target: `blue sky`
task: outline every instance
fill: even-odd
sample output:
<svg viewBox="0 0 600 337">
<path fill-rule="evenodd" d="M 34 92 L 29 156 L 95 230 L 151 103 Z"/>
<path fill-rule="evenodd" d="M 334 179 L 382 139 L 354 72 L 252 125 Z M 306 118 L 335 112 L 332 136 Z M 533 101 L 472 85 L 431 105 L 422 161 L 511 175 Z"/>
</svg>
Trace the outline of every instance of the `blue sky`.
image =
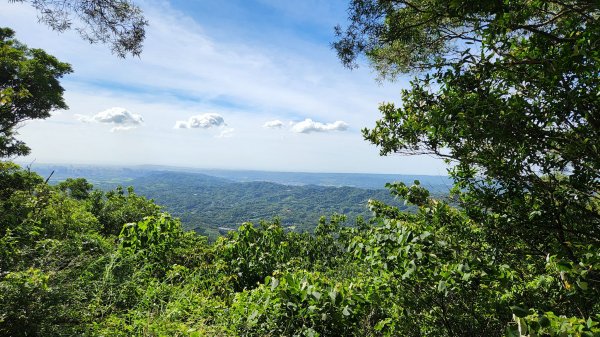
<svg viewBox="0 0 600 337">
<path fill-rule="evenodd" d="M 273 0 L 186 1 L 137 0 L 150 23 L 143 53 L 140 58 L 118 59 L 105 45 L 89 45 L 72 32 L 59 34 L 38 23 L 35 11 L 25 4 L 0 3 L 0 23 L 16 30 L 17 38 L 31 47 L 42 48 L 73 66 L 75 72 L 62 80 L 69 110 L 55 112 L 48 120 L 29 122 L 19 130 L 20 136 L 32 149 L 32 155 L 19 160 L 26 162 L 129 165 L 148 164 L 209 168 L 270 170 L 279 171 L 445 174 L 445 166 L 441 161 L 428 157 L 379 157 L 377 148 L 362 139 L 360 128 L 373 126 L 379 116 L 377 105 L 385 101 L 398 102 L 400 90 L 408 85 L 406 80 L 380 85 L 375 80 L 375 75 L 367 65 L 352 71 L 342 67 L 330 45 L 334 38 L 333 27 L 346 21 L 346 1 L 328 0 L 277 1 Z"/>
</svg>

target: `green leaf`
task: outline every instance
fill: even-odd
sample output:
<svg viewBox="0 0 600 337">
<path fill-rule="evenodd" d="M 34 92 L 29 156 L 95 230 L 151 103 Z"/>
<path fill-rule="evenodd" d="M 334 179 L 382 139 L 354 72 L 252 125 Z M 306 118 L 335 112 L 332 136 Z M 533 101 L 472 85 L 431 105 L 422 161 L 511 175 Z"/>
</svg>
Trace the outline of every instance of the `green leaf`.
<svg viewBox="0 0 600 337">
<path fill-rule="evenodd" d="M 445 292 L 447 289 L 447 282 L 443 280 L 438 281 L 437 290 L 439 292 Z"/>
<path fill-rule="evenodd" d="M 588 283 L 583 281 L 578 281 L 576 282 L 579 287 L 583 290 L 585 291 L 588 290 Z"/>
<path fill-rule="evenodd" d="M 592 317 L 588 317 L 587 322 L 586 320 L 586 325 L 588 329 L 590 329 L 594 326 L 598 324 L 594 322 L 591 318 Z"/>
<path fill-rule="evenodd" d="M 271 290 L 275 290 L 279 284 L 280 283 L 278 279 L 274 277 L 272 277 L 271 280 Z"/>
<path fill-rule="evenodd" d="M 332 304 L 335 304 L 338 293 L 336 290 L 332 290 L 328 292 L 328 294 L 332 302 Z"/>
<path fill-rule="evenodd" d="M 312 294 L 312 296 L 316 298 L 318 301 L 321 297 L 321 293 L 317 291 L 313 291 Z"/>
<path fill-rule="evenodd" d="M 387 318 L 383 320 L 381 320 L 374 326 L 374 330 L 379 331 L 383 330 L 384 327 L 391 322 L 391 318 Z"/>
<path fill-rule="evenodd" d="M 511 324 L 511 325 L 508 326 L 505 331 L 505 336 L 508 337 L 521 337 L 521 336 L 516 325 Z"/>
</svg>

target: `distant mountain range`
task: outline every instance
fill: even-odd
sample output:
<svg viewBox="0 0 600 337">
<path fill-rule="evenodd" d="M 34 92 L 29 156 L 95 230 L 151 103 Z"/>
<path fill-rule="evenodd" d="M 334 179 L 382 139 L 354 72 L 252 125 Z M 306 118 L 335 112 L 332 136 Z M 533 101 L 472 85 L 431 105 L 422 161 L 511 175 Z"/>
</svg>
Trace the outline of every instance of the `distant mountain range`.
<svg viewBox="0 0 600 337">
<path fill-rule="evenodd" d="M 243 222 L 257 222 L 278 217 L 284 226 L 310 232 L 318 222 L 320 217 L 338 213 L 346 215 L 351 224 L 358 215 L 367 219 L 372 215 L 366 206 L 369 199 L 376 199 L 405 208 L 402 202 L 394 199 L 384 188 L 385 182 L 400 181 L 410 184 L 417 179 L 434 194 L 443 195 L 447 194 L 452 183 L 448 177 L 436 176 L 329 173 L 305 173 L 250 171 L 210 170 L 147 166 L 128 167 L 35 164 L 30 168 L 45 177 L 50 177 L 50 183 L 56 183 L 69 178 L 84 177 L 96 187 L 105 190 L 112 189 L 119 185 L 134 187 L 136 193 L 153 199 L 171 213 L 181 219 L 184 226 L 206 235 L 213 239 L 229 230 L 237 228 Z"/>
<path fill-rule="evenodd" d="M 53 173 L 51 181 L 61 181 L 70 177 L 84 177 L 99 187 L 112 186 L 125 183 L 134 179 L 158 172 L 174 172 L 197 173 L 226 179 L 235 182 L 251 182 L 255 181 L 270 182 L 285 185 L 314 185 L 340 187 L 344 186 L 368 189 L 383 189 L 386 183 L 397 181 L 412 184 L 415 180 L 419 180 L 421 185 L 435 192 L 447 192 L 452 185 L 452 180 L 447 176 L 423 175 L 340 173 L 279 172 L 246 170 L 232 170 L 204 169 L 146 165 L 140 166 L 106 166 L 84 165 L 50 164 L 34 164 L 30 166 L 32 170 L 46 177 Z"/>
</svg>

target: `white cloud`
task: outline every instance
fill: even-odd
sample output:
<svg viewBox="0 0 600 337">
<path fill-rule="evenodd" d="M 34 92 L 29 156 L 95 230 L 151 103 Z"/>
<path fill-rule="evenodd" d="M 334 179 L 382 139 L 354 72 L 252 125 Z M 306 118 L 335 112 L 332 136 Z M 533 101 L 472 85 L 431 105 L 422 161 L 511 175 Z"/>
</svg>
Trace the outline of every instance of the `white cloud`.
<svg viewBox="0 0 600 337">
<path fill-rule="evenodd" d="M 163 93 L 173 93 L 180 97 L 210 104 L 210 111 L 218 111 L 223 100 L 247 110 L 252 109 L 259 113 L 277 113 L 288 118 L 295 118 L 310 110 L 315 119 L 345 120 L 352 125 L 369 126 L 379 115 L 377 104 L 397 96 L 398 85 L 378 86 L 367 66 L 351 72 L 343 68 L 328 45 L 305 39 L 286 33 L 281 43 L 229 38 L 239 35 L 233 33 L 220 36 L 222 32 L 205 21 L 199 21 L 194 14 L 161 0 L 139 1 L 150 23 L 142 57 L 115 61 L 106 45 L 88 45 L 73 31 L 59 35 L 40 24 L 35 24 L 36 15 L 29 5 L 0 2 L 0 21 L 17 30 L 19 38 L 29 45 L 42 48 L 73 65 L 78 80 L 73 87 L 78 90 L 82 83 L 79 79 L 94 78 L 92 86 L 116 84 L 118 88 L 135 88 L 129 95 L 140 95 L 140 89 L 148 94 L 147 100 L 161 103 L 174 97 Z M 278 35 L 282 32 L 264 32 Z"/>
<path fill-rule="evenodd" d="M 342 121 L 336 121 L 332 123 L 325 123 L 316 122 L 308 118 L 303 121 L 296 123 L 292 126 L 292 131 L 298 133 L 324 132 L 335 131 L 344 131 L 348 128 L 348 124 Z"/>
<path fill-rule="evenodd" d="M 139 114 L 133 113 L 124 108 L 118 107 L 113 107 L 98 113 L 90 117 L 83 115 L 75 115 L 78 120 L 87 123 L 99 123 L 116 125 L 111 130 L 111 132 L 118 131 L 123 131 L 130 130 L 135 128 L 143 123 L 143 117 Z"/>
<path fill-rule="evenodd" d="M 226 125 L 224 120 L 222 116 L 218 114 L 214 113 L 207 113 L 199 115 L 190 117 L 187 121 L 177 121 L 174 128 L 178 129 L 195 128 L 200 128 L 207 129 L 212 127 L 216 127 Z"/>
<path fill-rule="evenodd" d="M 30 5 L 0 1 L 0 22 L 16 30 L 18 39 L 31 47 L 42 48 L 62 61 L 71 63 L 76 71 L 62 80 L 70 110 L 62 115 L 54 115 L 43 124 L 32 123 L 21 130 L 22 138 L 33 148 L 32 157 L 49 162 L 67 162 L 155 164 L 249 169 L 331 171 L 372 171 L 389 172 L 392 168 L 411 173 L 434 173 L 429 168 L 443 166 L 409 161 L 402 157 L 379 157 L 377 148 L 365 142 L 355 129 L 337 134 L 339 141 L 325 141 L 331 135 L 326 132 L 312 134 L 308 137 L 291 137 L 286 133 L 260 127 L 267 121 L 279 119 L 284 123 L 281 129 L 292 132 L 293 120 L 301 122 L 309 110 L 314 120 L 324 122 L 340 120 L 357 127 L 370 126 L 381 117 L 376 105 L 383 101 L 397 100 L 399 90 L 409 86 L 407 81 L 381 85 L 377 84 L 370 69 L 364 66 L 352 72 L 343 68 L 328 44 L 311 38 L 305 31 L 298 34 L 265 21 L 265 29 L 258 32 L 241 26 L 235 16 L 221 18 L 210 11 L 190 10 L 188 5 L 176 6 L 174 2 L 159 0 L 139 0 L 150 23 L 141 58 L 118 59 L 105 44 L 91 45 L 80 38 L 73 30 L 60 35 L 37 23 L 36 13 Z M 109 124 L 95 124 L 103 127 L 89 127 L 83 132 L 74 125 L 73 114 L 89 115 L 113 106 L 122 106 L 137 112 L 143 112 L 144 125 L 133 132 L 121 132 L 129 125 Z M 235 128 L 234 137 L 225 139 L 217 138 L 219 134 L 230 135 L 225 126 L 215 127 L 191 134 L 172 128 L 176 119 L 183 119 L 177 125 L 190 126 L 187 118 L 200 112 L 214 112 L 226 117 L 226 122 Z M 311 9 L 311 13 L 327 21 L 320 26 L 333 27 L 338 21 L 334 15 L 321 15 L 316 6 L 302 5 Z M 307 3 L 329 4 L 334 2 L 307 0 Z M 104 135 L 111 127 L 115 133 L 110 138 Z M 345 18 L 345 8 L 340 8 L 341 21 Z M 202 147 L 195 140 L 191 137 L 202 137 Z M 59 153 L 55 150 L 62 147 L 70 150 Z M 303 18 L 307 17 L 299 12 L 292 12 Z M 280 5 L 276 0 L 264 0 Z M 303 20 L 303 27 L 311 22 Z"/>
<path fill-rule="evenodd" d="M 265 128 L 275 129 L 276 128 L 282 128 L 284 124 L 282 121 L 278 120 L 271 120 L 273 121 L 268 121 L 262 126 Z"/>
</svg>

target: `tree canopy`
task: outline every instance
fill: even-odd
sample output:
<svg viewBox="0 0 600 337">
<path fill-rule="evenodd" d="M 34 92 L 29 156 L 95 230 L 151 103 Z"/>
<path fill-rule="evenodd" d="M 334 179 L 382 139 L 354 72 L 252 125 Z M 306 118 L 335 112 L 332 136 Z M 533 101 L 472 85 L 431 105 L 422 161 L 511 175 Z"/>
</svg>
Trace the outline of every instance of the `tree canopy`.
<svg viewBox="0 0 600 337">
<path fill-rule="evenodd" d="M 59 83 L 59 79 L 72 71 L 70 65 L 59 61 L 42 50 L 29 48 L 13 38 L 15 32 L 8 28 L 0 28 L 0 88 L 0 158 L 28 154 L 30 150 L 23 142 L 16 139 L 17 130 L 22 122 L 35 119 L 44 119 L 50 116 L 50 112 L 57 109 L 67 109 L 63 97 L 64 90 Z"/>
<path fill-rule="evenodd" d="M 38 12 L 39 21 L 44 23 L 54 30 L 61 32 L 71 29 L 75 29 L 83 39 L 91 43 L 104 43 L 110 45 L 112 51 L 120 57 L 125 57 L 129 54 L 136 56 L 140 55 L 145 37 L 145 29 L 148 24 L 141 9 L 131 1 L 126 0 L 9 0 L 13 2 L 26 2 L 31 4 Z"/>
<path fill-rule="evenodd" d="M 0 334 L 12 336 L 106 335 L 111 336 L 151 335 L 179 336 L 459 336 L 599 336 L 598 311 L 590 303 L 597 303 L 598 293 L 584 273 L 575 279 L 569 264 L 550 258 L 547 264 L 532 255 L 501 255 L 478 223 L 461 210 L 445 202 L 434 199 L 417 183 L 410 188 L 399 182 L 388 186 L 392 194 L 418 207 L 414 213 L 402 212 L 397 205 L 372 200 L 368 203 L 376 218 L 368 222 L 359 221 L 350 228 L 343 215 L 320 218 L 312 234 L 294 232 L 283 227 L 278 220 L 246 223 L 213 243 L 193 232 L 184 232 L 178 220 L 165 213 L 151 201 L 120 188 L 105 193 L 97 190 L 89 191 L 89 183 L 79 177 L 51 187 L 38 175 L 11 163 L 0 162 L 0 266 Z M 577 314 L 572 313 L 587 306 L 592 313 Z"/>
<path fill-rule="evenodd" d="M 487 239 L 501 256 L 536 256 L 541 261 L 558 261 L 569 267 L 562 271 L 567 291 L 574 279 L 584 282 L 585 291 L 599 289 L 598 254 L 600 247 L 600 57 L 600 5 L 597 1 L 577 0 L 446 1 L 442 0 L 353 0 L 350 5 L 349 26 L 336 28 L 338 39 L 333 45 L 343 63 L 349 67 L 357 66 L 363 54 L 382 79 L 396 80 L 402 73 L 415 75 L 408 89 L 402 91 L 402 104 L 383 103 L 379 108 L 383 116 L 373 128 L 362 130 L 366 139 L 380 148 L 381 154 L 428 154 L 443 158 L 451 165 L 450 173 L 456 182 L 455 192 L 460 196 L 461 206 L 471 219 L 481 224 Z M 565 310 L 574 315 L 591 315 L 598 310 L 596 301 L 586 302 L 586 294 Z"/>
<path fill-rule="evenodd" d="M 340 39 L 334 44 L 344 64 L 352 65 L 358 54 L 364 52 L 383 77 L 394 77 L 403 72 L 418 71 L 410 89 L 402 92 L 402 107 L 384 103 L 380 107 L 383 117 L 373 129 L 363 131 L 366 139 L 380 147 L 382 156 L 395 152 L 412 154 L 425 153 L 443 157 L 453 164 L 452 173 L 464 195 L 465 207 L 477 212 L 505 237 L 519 236 L 543 256 L 557 251 L 576 262 L 580 259 L 569 242 L 599 242 L 600 217 L 597 206 L 600 183 L 600 48 L 600 6 L 594 1 L 529 1 L 353 1 L 351 7 L 351 25 L 344 31 L 338 29 Z"/>
</svg>

